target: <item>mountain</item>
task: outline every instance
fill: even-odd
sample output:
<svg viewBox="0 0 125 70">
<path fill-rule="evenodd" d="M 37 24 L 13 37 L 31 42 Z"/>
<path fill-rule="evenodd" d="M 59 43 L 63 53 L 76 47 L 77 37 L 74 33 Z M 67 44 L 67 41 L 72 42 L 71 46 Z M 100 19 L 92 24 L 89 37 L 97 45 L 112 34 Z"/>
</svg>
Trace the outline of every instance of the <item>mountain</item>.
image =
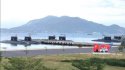
<svg viewBox="0 0 125 70">
<path fill-rule="evenodd" d="M 125 28 L 121 27 L 117 25 L 106 26 L 101 24 L 100 24 L 94 22 L 79 18 L 80 17 L 74 17 L 64 16 L 60 17 L 52 16 L 49 16 L 39 19 L 32 20 L 28 22 L 28 23 L 18 27 L 11 28 L 7 30 L 3 30 L 5 31 L 12 32 L 40 32 L 38 33 L 43 32 L 51 32 L 66 33 L 89 33 L 93 32 L 108 33 L 112 34 L 119 33 L 125 33 Z"/>
<path fill-rule="evenodd" d="M 8 32 L 10 30 L 5 28 L 0 28 L 0 32 Z"/>
</svg>

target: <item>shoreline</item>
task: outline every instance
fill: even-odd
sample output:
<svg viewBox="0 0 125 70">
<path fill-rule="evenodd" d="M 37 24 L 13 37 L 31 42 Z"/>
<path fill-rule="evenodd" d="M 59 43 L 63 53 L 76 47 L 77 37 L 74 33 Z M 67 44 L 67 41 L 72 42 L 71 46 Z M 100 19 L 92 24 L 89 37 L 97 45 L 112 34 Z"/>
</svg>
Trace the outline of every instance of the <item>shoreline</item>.
<svg viewBox="0 0 125 70">
<path fill-rule="evenodd" d="M 92 49 L 93 47 L 92 46 L 87 47 L 85 46 L 85 47 L 80 47 L 80 48 L 79 47 L 58 47 L 58 48 L 57 47 L 51 47 L 51 48 L 44 47 L 44 48 L 42 47 L 42 48 L 31 48 L 31 47 L 28 47 L 26 48 L 25 46 L 24 48 L 18 48 L 18 49 L 2 49 L 6 47 L 2 47 L 0 48 L 0 51 L 26 51 L 27 49 L 29 52 L 30 50 L 32 51 L 32 50 L 61 50 L 62 49 L 62 50 L 64 49 L 65 50 L 65 49 L 83 49 L 83 48 L 91 48 Z M 111 46 L 115 48 L 115 47 L 118 47 L 118 46 Z M 7 48 L 7 47 L 6 48 Z M 17 47 L 16 48 L 17 48 Z"/>
<path fill-rule="evenodd" d="M 93 51 L 91 47 L 86 47 L 88 48 L 71 48 L 65 49 L 67 48 L 63 49 L 49 49 L 45 50 L 47 49 L 42 49 L 41 51 L 41 49 L 27 50 L 22 50 L 18 51 L 20 50 L 12 51 L 3 51 L 2 54 L 3 57 L 13 57 L 26 56 L 30 56 L 43 55 L 48 55 L 61 54 L 73 54 L 80 53 L 78 54 L 87 53 L 93 53 Z M 118 48 L 116 47 L 112 47 L 110 51 L 107 53 L 113 53 L 117 52 Z"/>
<path fill-rule="evenodd" d="M 27 47 L 27 50 L 47 50 L 45 49 L 50 50 L 58 49 L 56 50 L 61 49 L 81 49 L 78 47 L 71 47 L 67 48 L 67 47 L 62 48 L 64 47 L 60 48 L 45 48 L 47 47 L 41 48 L 31 48 Z M 23 49 L 8 49 L 10 50 L 5 49 L 7 50 L 3 49 L 0 51 L 23 51 L 24 50 L 25 52 L 26 48 L 25 46 Z M 93 48 L 91 47 L 80 47 L 83 48 Z M 3 46 L 3 48 L 4 48 L 4 47 Z"/>
</svg>

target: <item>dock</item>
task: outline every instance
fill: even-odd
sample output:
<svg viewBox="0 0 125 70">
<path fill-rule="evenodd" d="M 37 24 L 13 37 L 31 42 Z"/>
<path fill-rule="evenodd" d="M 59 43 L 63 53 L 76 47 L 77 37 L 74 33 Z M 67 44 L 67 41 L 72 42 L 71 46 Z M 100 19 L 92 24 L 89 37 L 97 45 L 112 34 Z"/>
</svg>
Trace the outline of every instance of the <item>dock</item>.
<svg viewBox="0 0 125 70">
<path fill-rule="evenodd" d="M 62 35 L 60 36 L 59 37 L 57 40 L 55 35 L 52 36 L 48 36 L 48 39 L 32 39 L 32 37 L 30 36 L 25 36 L 23 40 L 17 38 L 19 37 L 15 36 L 11 36 L 11 39 L 9 40 L 0 41 L 2 43 L 8 43 L 14 45 L 18 45 L 18 44 L 27 46 L 28 45 L 37 44 L 41 44 L 52 45 L 56 45 L 69 46 L 76 46 L 80 47 L 85 46 L 93 46 L 93 44 L 92 43 L 80 42 L 75 42 L 71 40 L 67 40 L 66 38 L 67 37 L 63 35 L 62 37 Z"/>
<path fill-rule="evenodd" d="M 42 39 L 41 44 L 47 44 L 54 45 L 58 45 L 71 46 L 80 46 L 78 47 L 83 46 L 93 46 L 93 44 L 91 43 L 79 42 L 75 42 L 71 40 L 67 40 L 63 41 L 59 40 L 43 40 Z"/>
<path fill-rule="evenodd" d="M 92 43 L 80 42 L 75 42 L 71 40 L 55 40 L 41 39 L 32 39 L 32 41 L 19 40 L 15 41 L 7 40 L 1 41 L 1 43 L 7 43 L 11 44 L 15 45 L 13 44 L 18 45 L 18 44 L 21 45 L 26 45 L 39 44 L 53 45 L 57 45 L 70 46 L 80 46 L 78 47 L 85 46 L 93 46 L 93 44 Z"/>
<path fill-rule="evenodd" d="M 48 36 L 48 39 L 32 39 L 32 37 L 30 36 L 25 36 L 24 39 L 18 39 L 18 37 L 16 36 L 11 36 L 11 39 L 9 40 L 0 41 L 0 43 L 6 43 L 14 45 L 22 45 L 26 46 L 34 44 L 39 44 L 52 45 L 56 45 L 69 46 L 78 46 L 79 47 L 86 46 L 90 47 L 94 45 L 94 43 L 82 42 L 75 42 L 71 40 L 67 40 L 66 37 L 67 36 L 59 36 L 58 40 L 55 35 L 52 36 Z M 106 40 L 106 42 L 111 42 L 111 40 L 112 42 L 111 37 L 106 37 L 105 36 L 104 41 Z M 99 41 L 100 42 L 101 42 L 100 38 Z M 93 41 L 97 41 L 99 40 L 95 40 Z M 120 39 L 119 36 L 118 39 Z"/>
</svg>

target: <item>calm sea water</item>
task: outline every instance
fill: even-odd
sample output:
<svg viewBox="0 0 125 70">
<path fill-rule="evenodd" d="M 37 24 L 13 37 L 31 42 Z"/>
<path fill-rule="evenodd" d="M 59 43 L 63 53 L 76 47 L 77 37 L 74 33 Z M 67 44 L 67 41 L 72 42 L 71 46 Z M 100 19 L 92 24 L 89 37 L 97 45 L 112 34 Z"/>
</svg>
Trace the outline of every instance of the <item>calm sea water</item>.
<svg viewBox="0 0 125 70">
<path fill-rule="evenodd" d="M 73 34 L 67 33 L 62 34 L 58 33 L 48 33 L 50 34 L 46 33 L 32 33 L 34 34 L 30 34 L 33 40 L 34 39 L 47 39 L 49 35 L 55 35 L 57 40 L 60 35 L 65 35 L 67 40 L 72 40 L 78 42 L 89 42 L 94 43 L 94 42 L 90 40 L 92 40 L 100 38 L 102 38 L 102 35 L 100 34 L 96 34 L 98 33 L 90 35 L 86 34 L 82 34 L 74 33 L 75 34 L 71 33 Z M 27 46 L 27 49 L 30 49 L 28 50 L 33 49 L 47 49 L 45 48 L 49 49 L 53 49 L 68 48 L 79 48 L 76 46 L 72 46 L 74 47 L 68 46 L 63 46 L 49 45 L 29 45 L 31 46 Z M 1 36 L 1 40 L 10 40 L 10 37 L 13 36 L 17 35 L 18 37 L 18 39 L 24 39 L 24 37 L 30 35 L 27 33 L 2 33 Z M 0 49 L 3 50 L 25 50 L 26 47 L 24 45 L 19 45 L 15 46 L 10 44 L 0 43 L 1 48 Z"/>
<path fill-rule="evenodd" d="M 47 36 L 54 35 L 55 35 L 58 40 L 58 36 L 63 35 L 64 35 L 68 38 L 66 39 L 72 39 L 81 38 L 83 39 L 79 39 L 80 41 L 84 39 L 82 38 L 101 38 L 102 37 L 101 34 L 95 34 L 91 35 L 85 34 L 71 33 L 73 34 L 69 33 L 62 33 L 64 34 L 56 33 L 34 33 L 30 34 L 26 33 L 2 33 L 1 36 L 1 40 L 9 40 L 11 36 L 13 36 L 17 35 L 19 39 L 24 39 L 25 36 L 27 36 L 31 35 L 33 39 L 40 39 L 38 38 L 42 39 L 46 39 L 49 37 Z"/>
</svg>

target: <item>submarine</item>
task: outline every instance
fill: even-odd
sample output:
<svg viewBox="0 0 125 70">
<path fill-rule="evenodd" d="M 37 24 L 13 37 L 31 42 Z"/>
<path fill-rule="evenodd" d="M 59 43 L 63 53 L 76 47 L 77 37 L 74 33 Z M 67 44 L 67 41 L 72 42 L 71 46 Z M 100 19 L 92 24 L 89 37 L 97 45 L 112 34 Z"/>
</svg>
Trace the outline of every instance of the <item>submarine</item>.
<svg viewBox="0 0 125 70">
<path fill-rule="evenodd" d="M 110 36 L 104 36 L 104 38 L 100 39 L 93 40 L 91 41 L 102 42 L 113 42 L 120 43 L 122 39 L 122 36 L 114 36 L 113 38 Z"/>
</svg>

